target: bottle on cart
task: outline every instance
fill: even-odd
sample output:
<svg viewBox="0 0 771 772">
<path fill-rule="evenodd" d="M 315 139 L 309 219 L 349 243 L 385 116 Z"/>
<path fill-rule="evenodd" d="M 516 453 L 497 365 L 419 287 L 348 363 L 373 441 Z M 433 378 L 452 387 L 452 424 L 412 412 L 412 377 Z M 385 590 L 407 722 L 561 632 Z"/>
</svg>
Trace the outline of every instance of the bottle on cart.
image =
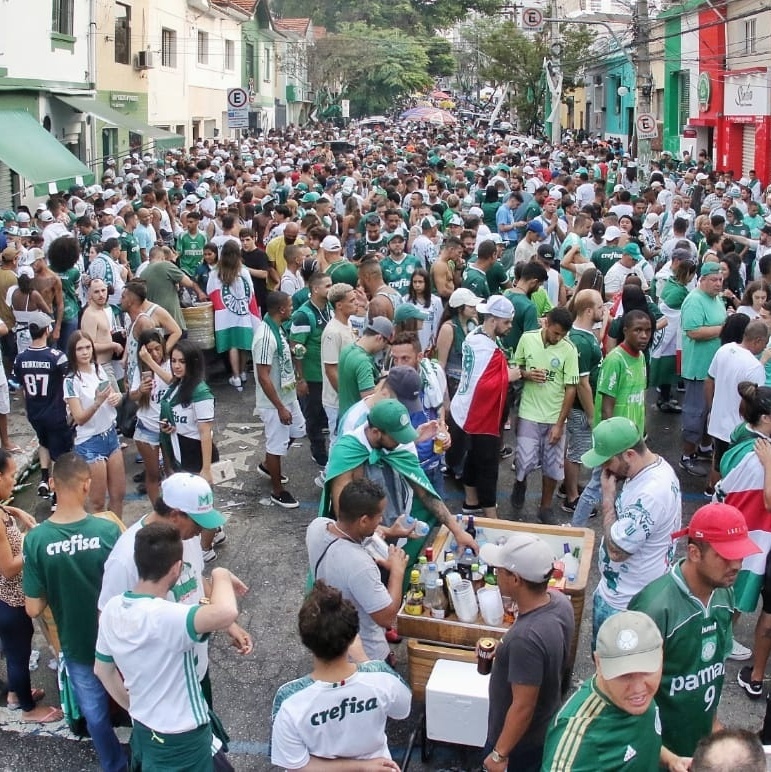
<svg viewBox="0 0 771 772">
<path fill-rule="evenodd" d="M 436 564 L 434 563 L 429 563 L 427 567 L 427 571 L 425 575 L 424 583 L 426 594 L 426 598 L 428 598 L 431 590 L 435 587 L 436 581 L 439 576 Z"/>
<path fill-rule="evenodd" d="M 405 528 L 413 528 L 411 535 L 412 538 L 426 537 L 431 529 L 428 524 L 410 515 L 406 515 L 404 520 Z"/>
<path fill-rule="evenodd" d="M 425 556 L 419 556 L 416 567 L 419 572 L 420 582 L 423 585 L 424 593 L 427 588 L 426 582 L 428 570 L 428 562 Z"/>
<path fill-rule="evenodd" d="M 470 581 L 472 580 L 472 565 L 476 563 L 477 560 L 471 548 L 465 548 L 462 555 L 458 560 L 458 572 L 460 573 L 461 577 Z"/>
<path fill-rule="evenodd" d="M 461 582 L 461 577 L 457 570 L 452 570 L 447 572 L 444 577 L 444 591 L 447 602 L 448 610 L 454 612 L 455 609 L 454 602 L 452 595 L 452 588 Z"/>
<path fill-rule="evenodd" d="M 410 576 L 410 585 L 405 598 L 404 611 L 407 615 L 422 616 L 423 612 L 423 605 L 425 594 L 420 579 L 420 572 L 416 569 L 412 569 Z"/>
<path fill-rule="evenodd" d="M 564 566 L 564 573 L 565 577 L 568 582 L 574 582 L 578 576 L 579 568 L 579 562 L 572 552 L 569 543 L 563 544 L 564 553 L 562 557 L 562 562 Z"/>
<path fill-rule="evenodd" d="M 475 540 L 477 535 L 477 530 L 474 523 L 474 515 L 468 515 L 466 528 L 466 532 Z"/>
<path fill-rule="evenodd" d="M 476 562 L 471 565 L 471 579 L 473 587 L 475 592 L 484 587 L 484 574 L 480 570 L 480 565 Z"/>
<path fill-rule="evenodd" d="M 434 583 L 431 601 L 430 613 L 433 618 L 442 619 L 446 617 L 448 609 L 448 601 L 445 592 L 444 582 L 441 578 L 437 578 Z"/>
</svg>

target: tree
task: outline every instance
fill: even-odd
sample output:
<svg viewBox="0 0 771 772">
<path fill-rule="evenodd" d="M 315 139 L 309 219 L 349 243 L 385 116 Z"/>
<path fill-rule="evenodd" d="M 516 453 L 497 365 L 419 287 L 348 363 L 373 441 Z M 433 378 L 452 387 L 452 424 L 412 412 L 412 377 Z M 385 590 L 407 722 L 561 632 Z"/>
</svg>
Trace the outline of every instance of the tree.
<svg viewBox="0 0 771 772">
<path fill-rule="evenodd" d="M 447 39 L 436 36 L 425 42 L 425 50 L 429 60 L 428 67 L 428 74 L 435 78 L 443 77 L 453 74 L 455 71 L 456 64 L 451 45 Z"/>
<path fill-rule="evenodd" d="M 342 98 L 351 100 L 351 117 L 388 112 L 407 95 L 427 88 L 434 82 L 428 71 L 429 57 L 421 44 L 395 30 L 376 29 L 361 23 L 343 25 L 339 33 L 330 34 L 318 40 L 310 50 L 309 73 L 316 87 L 328 86 Z"/>
<path fill-rule="evenodd" d="M 491 29 L 485 26 L 471 28 L 472 39 L 482 55 L 481 76 L 497 87 L 508 82 L 511 86 L 511 103 L 517 112 L 521 127 L 528 131 L 542 120 L 546 89 L 543 74 L 543 61 L 551 57 L 549 39 L 544 35 L 526 35 L 511 21 L 505 21 Z M 589 55 L 589 49 L 595 37 L 594 32 L 582 25 L 567 24 L 559 26 L 559 34 L 562 50 L 560 65 L 563 73 L 563 92 L 576 86 Z"/>
</svg>

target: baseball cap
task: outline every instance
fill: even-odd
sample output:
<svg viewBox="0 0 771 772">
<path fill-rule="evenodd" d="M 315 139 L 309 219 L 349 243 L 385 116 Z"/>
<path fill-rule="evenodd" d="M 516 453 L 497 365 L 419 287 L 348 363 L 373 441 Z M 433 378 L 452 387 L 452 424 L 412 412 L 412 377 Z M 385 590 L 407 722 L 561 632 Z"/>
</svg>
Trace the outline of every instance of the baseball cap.
<svg viewBox="0 0 771 772">
<path fill-rule="evenodd" d="M 28 223 L 31 221 L 31 217 L 29 213 L 24 211 L 22 211 L 17 214 L 16 219 L 17 223 Z"/>
<path fill-rule="evenodd" d="M 639 245 L 635 242 L 630 242 L 624 246 L 621 251 L 626 254 L 631 256 L 635 261 L 639 261 L 643 259 L 643 256 L 640 249 Z"/>
<path fill-rule="evenodd" d="M 410 413 L 419 412 L 423 408 L 420 400 L 421 378 L 417 371 L 408 366 L 397 366 L 390 369 L 385 379 L 385 383 L 396 397 L 407 409 Z"/>
<path fill-rule="evenodd" d="M 417 431 L 411 425 L 407 407 L 397 400 L 393 399 L 379 401 L 370 411 L 368 419 L 370 425 L 391 437 L 401 444 L 412 442 L 418 437 Z"/>
<path fill-rule="evenodd" d="M 336 236 L 332 235 L 327 235 L 322 241 L 320 245 L 321 249 L 325 251 L 334 251 L 341 250 L 341 245 L 340 241 Z"/>
<path fill-rule="evenodd" d="M 459 215 L 455 214 L 450 217 L 447 226 L 463 226 L 464 224 L 463 218 Z"/>
<path fill-rule="evenodd" d="M 544 233 L 544 229 L 541 223 L 537 221 L 530 221 L 526 227 L 526 231 L 535 232 L 539 237 L 543 237 Z"/>
<path fill-rule="evenodd" d="M 771 225 L 767 224 L 760 229 L 762 233 L 764 233 L 768 235 L 771 235 Z"/>
<path fill-rule="evenodd" d="M 38 215 L 38 219 L 42 222 L 53 222 L 54 218 L 53 214 L 49 210 L 45 209 Z"/>
<path fill-rule="evenodd" d="M 394 333 L 393 324 L 388 318 L 381 316 L 377 316 L 372 319 L 365 325 L 364 330 L 370 330 L 382 336 L 390 342 Z"/>
<path fill-rule="evenodd" d="M 479 556 L 487 565 L 505 569 L 520 576 L 524 579 L 534 582 L 543 582 L 548 576 L 553 567 L 554 557 L 552 550 L 543 539 L 533 534 L 527 533 L 512 533 L 503 544 L 497 545 L 490 542 L 482 545 Z"/>
<path fill-rule="evenodd" d="M 394 323 L 399 323 L 411 319 L 426 321 L 429 315 L 410 303 L 401 303 L 396 309 L 394 315 Z"/>
<path fill-rule="evenodd" d="M 198 525 L 206 529 L 214 529 L 225 524 L 225 518 L 221 513 L 213 508 L 213 494 L 210 486 L 202 477 L 188 473 L 175 473 L 162 482 L 161 487 L 162 500 L 168 507 L 182 511 Z"/>
<path fill-rule="evenodd" d="M 364 220 L 365 224 L 380 224 L 380 218 L 378 214 L 374 212 L 365 215 Z"/>
<path fill-rule="evenodd" d="M 692 517 L 687 528 L 672 533 L 672 540 L 685 536 L 708 543 L 718 555 L 727 560 L 740 560 L 751 555 L 762 553 L 761 549 L 749 538 L 747 524 L 743 513 L 735 507 L 724 503 L 710 503 L 697 510 Z"/>
<path fill-rule="evenodd" d="M 398 230 L 384 236 L 386 243 L 389 243 L 395 239 L 400 239 L 405 242 L 405 237 L 403 233 Z"/>
<path fill-rule="evenodd" d="M 701 266 L 699 274 L 700 277 L 704 277 L 719 273 L 720 269 L 719 264 L 714 262 L 708 262 L 710 263 L 705 263 Z"/>
<path fill-rule="evenodd" d="M 421 229 L 426 230 L 434 227 L 438 224 L 436 219 L 431 216 L 427 216 L 421 220 Z"/>
<path fill-rule="evenodd" d="M 595 468 L 601 466 L 614 456 L 635 446 L 641 439 L 641 435 L 635 423 L 625 416 L 614 416 L 599 423 L 592 432 L 592 448 L 581 456 L 581 461 L 587 468 Z"/>
<path fill-rule="evenodd" d="M 655 672 L 661 667 L 663 660 L 663 640 L 659 629 L 649 616 L 641 612 L 627 610 L 613 615 L 604 621 L 598 631 L 595 651 L 600 664 L 602 675 L 607 679 L 614 679 L 632 673 L 648 673 Z"/>
<path fill-rule="evenodd" d="M 22 252 L 14 246 L 9 244 L 0 254 L 1 261 L 10 263 Z"/>
<path fill-rule="evenodd" d="M 719 182 L 716 182 L 714 187 L 717 189 L 725 189 L 726 187 L 726 183 L 721 181 L 717 181 Z"/>
<path fill-rule="evenodd" d="M 190 205 L 194 204 L 198 204 L 199 200 L 197 196 L 196 196 L 192 194 L 186 197 L 184 201 L 185 204 Z"/>
<path fill-rule="evenodd" d="M 45 255 L 42 249 L 35 247 L 36 248 L 29 249 L 23 256 L 20 262 L 21 266 L 33 266 L 36 261 L 40 259 L 45 259 Z"/>
<path fill-rule="evenodd" d="M 465 305 L 477 307 L 479 304 L 483 302 L 483 299 L 477 296 L 468 288 L 459 288 L 454 290 L 449 299 L 449 306 L 452 308 L 458 308 Z"/>
<path fill-rule="evenodd" d="M 537 257 L 547 260 L 553 260 L 555 253 L 554 248 L 549 244 L 542 244 L 538 246 L 537 253 Z"/>
<path fill-rule="evenodd" d="M 27 322 L 30 328 L 35 327 L 40 331 L 48 328 L 53 325 L 53 319 L 48 315 L 41 311 L 34 311 L 29 314 Z M 30 330 L 33 336 L 36 337 L 34 332 Z"/>
<path fill-rule="evenodd" d="M 481 303 L 477 306 L 477 310 L 482 314 L 486 314 L 505 319 L 512 319 L 514 315 L 514 306 L 508 299 L 501 295 L 491 295 L 486 302 Z"/>
<path fill-rule="evenodd" d="M 605 231 L 604 237 L 606 242 L 614 241 L 620 238 L 622 234 L 621 229 L 616 226 L 609 226 Z"/>
</svg>

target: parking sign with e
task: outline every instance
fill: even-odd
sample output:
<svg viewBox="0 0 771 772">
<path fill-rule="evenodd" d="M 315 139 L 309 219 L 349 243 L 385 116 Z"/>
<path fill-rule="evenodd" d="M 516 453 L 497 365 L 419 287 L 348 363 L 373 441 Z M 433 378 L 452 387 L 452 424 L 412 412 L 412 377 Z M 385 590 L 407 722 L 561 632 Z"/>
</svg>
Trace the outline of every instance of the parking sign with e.
<svg viewBox="0 0 771 772">
<path fill-rule="evenodd" d="M 230 108 L 237 109 L 248 105 L 248 95 L 245 89 L 239 88 L 228 89 L 227 96 L 228 105 Z"/>
<path fill-rule="evenodd" d="M 523 30 L 533 32 L 542 32 L 544 19 L 542 11 L 536 8 L 530 8 L 526 7 L 522 9 L 521 20 L 521 25 Z"/>
</svg>

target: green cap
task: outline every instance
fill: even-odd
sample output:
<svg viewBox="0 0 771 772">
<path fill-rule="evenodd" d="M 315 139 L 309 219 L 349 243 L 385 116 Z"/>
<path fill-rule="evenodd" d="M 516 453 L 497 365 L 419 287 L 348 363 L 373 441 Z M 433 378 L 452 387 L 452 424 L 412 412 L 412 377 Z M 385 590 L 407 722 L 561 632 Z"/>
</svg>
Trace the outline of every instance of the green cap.
<svg viewBox="0 0 771 772">
<path fill-rule="evenodd" d="M 410 303 L 401 303 L 396 309 L 394 315 L 394 323 L 399 323 L 411 319 L 426 321 L 429 315 Z"/>
<path fill-rule="evenodd" d="M 8 210 L 2 213 L 2 218 L 5 223 L 6 222 L 16 221 L 16 214 L 12 211 Z"/>
<path fill-rule="evenodd" d="M 391 437 L 399 443 L 407 443 L 412 442 L 417 438 L 418 434 L 411 424 L 409 414 L 406 407 L 396 399 L 387 399 L 378 402 L 370 411 L 368 420 L 370 425 Z"/>
<path fill-rule="evenodd" d="M 699 275 L 702 277 L 709 276 L 720 272 L 720 268 L 719 263 L 713 262 L 707 262 L 709 263 L 704 263 L 701 267 Z"/>
<path fill-rule="evenodd" d="M 308 191 L 308 186 L 306 183 L 300 182 L 295 185 L 295 190 L 299 191 L 300 192 L 304 192 Z"/>
<path fill-rule="evenodd" d="M 320 197 L 320 194 L 315 192 L 306 192 L 303 196 L 300 203 L 316 203 Z"/>
<path fill-rule="evenodd" d="M 629 255 L 636 261 L 642 260 L 643 256 L 640 250 L 639 245 L 635 242 L 630 242 L 623 247 L 621 251 L 624 253 Z"/>
<path fill-rule="evenodd" d="M 595 468 L 601 466 L 614 456 L 637 445 L 641 439 L 641 435 L 636 425 L 628 417 L 616 416 L 600 422 L 594 429 L 592 433 L 592 448 L 581 456 L 581 461 L 587 468 Z"/>
<path fill-rule="evenodd" d="M 398 230 L 384 236 L 386 243 L 390 243 L 393 239 L 398 238 L 405 242 L 405 235 L 400 231 Z M 379 224 L 379 217 L 378 222 Z"/>
</svg>

